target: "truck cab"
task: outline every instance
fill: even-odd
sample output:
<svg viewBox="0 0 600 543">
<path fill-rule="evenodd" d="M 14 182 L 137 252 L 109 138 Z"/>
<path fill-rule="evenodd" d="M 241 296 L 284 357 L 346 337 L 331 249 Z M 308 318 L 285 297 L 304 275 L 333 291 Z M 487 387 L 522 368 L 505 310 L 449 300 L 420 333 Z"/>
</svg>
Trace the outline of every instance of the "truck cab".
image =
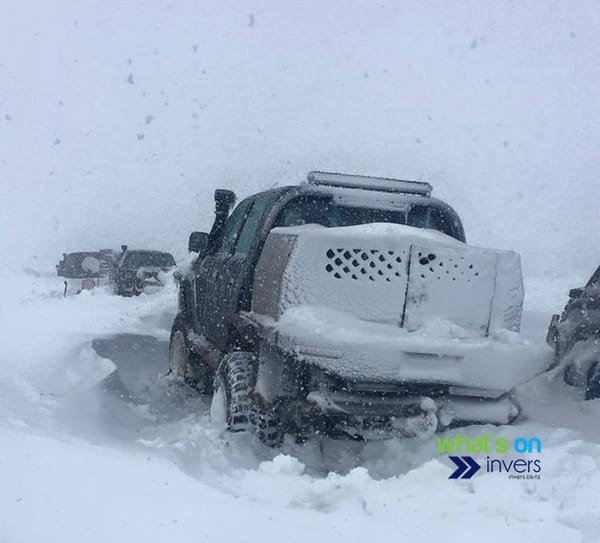
<svg viewBox="0 0 600 543">
<path fill-rule="evenodd" d="M 339 227 L 370 223 L 391 223 L 438 230 L 460 241 L 465 241 L 464 229 L 456 212 L 447 204 L 430 196 L 431 188 L 430 184 L 312 171 L 304 184 L 273 189 L 253 195 L 241 201 L 231 212 L 235 195 L 229 191 L 219 190 L 215 192 L 216 218 L 210 234 L 194 233 L 190 236 L 190 249 L 200 252 L 191 270 L 181 283 L 180 310 L 185 314 L 189 328 L 219 349 L 225 350 L 235 344 L 236 337 L 228 323 L 240 311 L 250 310 L 254 270 L 269 232 L 274 228 L 312 224 L 328 227 Z M 198 246 L 193 243 L 200 239 L 205 240 Z"/>
</svg>

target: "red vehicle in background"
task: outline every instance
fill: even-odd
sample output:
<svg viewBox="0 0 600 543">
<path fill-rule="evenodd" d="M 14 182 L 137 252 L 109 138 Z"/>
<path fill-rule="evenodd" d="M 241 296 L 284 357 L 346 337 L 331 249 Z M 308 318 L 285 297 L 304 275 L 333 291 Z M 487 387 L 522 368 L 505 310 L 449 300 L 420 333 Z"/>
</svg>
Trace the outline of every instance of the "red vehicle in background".
<svg viewBox="0 0 600 543">
<path fill-rule="evenodd" d="M 63 296 L 78 294 L 84 290 L 90 290 L 98 286 L 108 284 L 108 277 L 114 265 L 114 252 L 110 248 L 105 250 L 68 253 L 63 253 L 63 257 L 56 267 L 58 276 L 64 278 L 64 287 Z"/>
</svg>

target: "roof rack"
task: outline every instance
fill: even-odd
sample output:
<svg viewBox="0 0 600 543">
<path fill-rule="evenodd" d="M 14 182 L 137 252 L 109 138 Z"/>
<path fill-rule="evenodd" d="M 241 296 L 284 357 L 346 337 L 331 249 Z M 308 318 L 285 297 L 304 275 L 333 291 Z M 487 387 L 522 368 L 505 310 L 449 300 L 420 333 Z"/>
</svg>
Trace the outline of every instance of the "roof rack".
<svg viewBox="0 0 600 543">
<path fill-rule="evenodd" d="M 416 194 L 426 196 L 430 196 L 433 188 L 429 183 L 413 181 L 349 174 L 330 172 L 312 171 L 307 176 L 307 180 L 309 184 L 353 188 L 359 188 L 369 190 L 373 190 L 396 193 L 403 193 Z"/>
</svg>

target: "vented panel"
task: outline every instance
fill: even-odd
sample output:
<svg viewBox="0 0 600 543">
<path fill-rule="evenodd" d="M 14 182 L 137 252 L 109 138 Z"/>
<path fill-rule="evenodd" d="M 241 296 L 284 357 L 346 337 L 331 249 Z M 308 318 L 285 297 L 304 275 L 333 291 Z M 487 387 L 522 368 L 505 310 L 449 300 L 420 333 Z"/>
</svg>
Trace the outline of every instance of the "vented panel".
<svg viewBox="0 0 600 543">
<path fill-rule="evenodd" d="M 358 248 L 328 248 L 325 254 L 326 258 L 325 269 L 326 273 L 336 279 L 341 279 L 391 282 L 391 281 L 405 278 L 406 273 L 407 251 L 386 250 Z"/>
<path fill-rule="evenodd" d="M 478 254 L 470 258 L 458 252 L 451 255 L 425 250 L 416 251 L 417 260 L 411 268 L 411 271 L 417 273 L 423 279 L 427 279 L 439 281 L 464 282 L 468 283 L 475 282 L 480 275 L 481 262 L 479 262 L 481 256 Z"/>
<path fill-rule="evenodd" d="M 326 307 L 369 321 L 386 323 L 398 326 L 401 321 L 405 298 L 410 242 L 398 238 L 354 239 L 346 229 L 328 229 L 327 232 L 317 231 L 314 236 L 300 236 L 286 269 L 282 302 L 284 309 L 294 306 L 307 305 Z"/>
<path fill-rule="evenodd" d="M 496 255 L 491 252 L 485 252 L 465 246 L 460 248 L 443 247 L 428 247 L 421 245 L 413 245 L 411 249 L 411 258 L 404 324 L 409 329 L 419 328 L 433 318 L 457 324 L 482 336 L 487 333 L 495 283 Z"/>
</svg>

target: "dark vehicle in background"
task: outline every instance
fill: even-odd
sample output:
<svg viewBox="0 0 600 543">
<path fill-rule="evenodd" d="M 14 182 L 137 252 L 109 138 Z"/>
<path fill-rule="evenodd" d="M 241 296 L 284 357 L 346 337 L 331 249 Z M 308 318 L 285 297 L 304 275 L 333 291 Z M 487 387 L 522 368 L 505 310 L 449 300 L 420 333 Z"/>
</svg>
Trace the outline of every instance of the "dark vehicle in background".
<svg viewBox="0 0 600 543">
<path fill-rule="evenodd" d="M 564 369 L 564 379 L 569 385 L 585 387 L 585 399 L 591 399 L 600 398 L 600 267 L 598 267 L 584 287 L 570 289 L 569 299 L 561 315 L 553 315 L 547 334 L 547 342 L 555 350 L 555 364 Z"/>
<path fill-rule="evenodd" d="M 509 382 L 531 357 L 527 342 L 502 342 L 499 338 L 519 331 L 523 294 L 519 256 L 512 252 L 467 246 L 460 218 L 448 204 L 432 197 L 429 183 L 312 171 L 306 182 L 293 186 L 278 187 L 247 197 L 234 208 L 236 195 L 228 189 L 215 190 L 215 219 L 210 233 L 195 232 L 190 235 L 188 249 L 199 254 L 188 270 L 175 276 L 179 283 L 179 308 L 171 330 L 169 358 L 170 374 L 206 393 L 212 392 L 211 420 L 231 432 L 251 430 L 267 445 L 277 446 L 285 432 L 300 438 L 316 433 L 351 439 L 377 439 L 391 434 L 409 437 L 455 425 L 477 422 L 504 424 L 513 421 L 520 411 L 509 392 L 517 383 Z M 424 319 L 443 320 L 469 333 L 456 338 L 421 325 Z"/>
<path fill-rule="evenodd" d="M 89 290 L 98 286 L 108 284 L 108 279 L 114 264 L 114 253 L 110 248 L 98 251 L 91 251 L 68 253 L 63 253 L 61 261 L 56 265 L 57 275 L 64 278 L 64 296 L 72 294 L 77 294 L 84 290 Z"/>
<path fill-rule="evenodd" d="M 111 280 L 116 294 L 123 296 L 139 295 L 146 289 L 156 289 L 165 285 L 168 277 L 168 273 L 176 267 L 175 259 L 170 253 L 153 250 L 131 250 L 126 246 L 122 246 L 122 253 L 118 258 L 111 275 Z"/>
</svg>

